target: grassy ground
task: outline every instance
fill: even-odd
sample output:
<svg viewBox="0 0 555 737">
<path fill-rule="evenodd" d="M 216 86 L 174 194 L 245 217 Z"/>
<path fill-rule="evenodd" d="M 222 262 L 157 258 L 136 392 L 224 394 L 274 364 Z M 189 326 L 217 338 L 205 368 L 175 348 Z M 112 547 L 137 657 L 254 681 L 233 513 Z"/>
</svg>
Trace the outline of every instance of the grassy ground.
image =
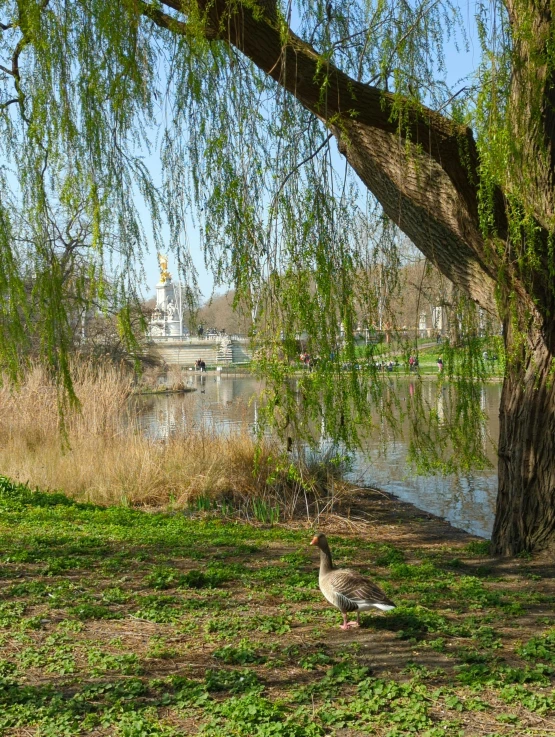
<svg viewBox="0 0 555 737">
<path fill-rule="evenodd" d="M 442 358 L 444 365 L 443 370 L 445 374 L 448 370 L 446 351 L 446 344 L 423 340 L 419 346 L 418 353 L 412 348 L 403 343 L 394 341 L 388 345 L 383 343 L 372 347 L 372 360 L 378 364 L 388 364 L 391 360 L 395 365 L 393 372 L 397 374 L 405 374 L 415 376 L 435 376 L 439 375 L 438 364 L 438 358 Z M 482 380 L 503 378 L 504 364 L 501 347 L 496 339 L 482 339 L 479 343 L 477 360 L 479 364 L 474 365 L 474 373 L 479 375 Z M 456 349 L 451 355 L 453 374 L 458 375 L 461 371 L 465 351 Z M 361 361 L 361 366 L 366 364 L 368 347 L 358 345 L 356 355 Z M 410 355 L 418 355 L 418 370 L 409 370 L 408 360 Z"/>
<path fill-rule="evenodd" d="M 551 565 L 532 560 L 498 561 L 488 558 L 487 544 L 376 493 L 370 493 L 355 515 L 326 529 L 338 563 L 371 574 L 399 606 L 387 615 L 364 615 L 361 630 L 340 631 L 340 615 L 328 606 L 317 589 L 317 558 L 308 529 L 248 525 L 178 513 L 147 513 L 119 506 L 105 508 L 75 503 L 62 495 L 36 493 L 0 478 L 0 734 L 11 737 L 79 735 L 145 737 L 200 734 L 216 737 L 274 737 L 444 735 L 547 735 L 555 731 L 555 627 Z"/>
</svg>

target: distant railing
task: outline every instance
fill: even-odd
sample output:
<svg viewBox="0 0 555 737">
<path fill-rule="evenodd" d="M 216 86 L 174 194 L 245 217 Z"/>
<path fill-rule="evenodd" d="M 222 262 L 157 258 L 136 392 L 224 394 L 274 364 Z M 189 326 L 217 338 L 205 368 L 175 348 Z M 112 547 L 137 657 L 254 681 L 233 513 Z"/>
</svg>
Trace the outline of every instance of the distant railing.
<svg viewBox="0 0 555 737">
<path fill-rule="evenodd" d="M 186 343 L 211 342 L 220 342 L 226 338 L 232 341 L 243 342 L 248 342 L 250 337 L 246 334 L 208 333 L 200 336 L 191 334 L 184 336 L 171 335 L 149 336 L 150 340 L 155 343 Z"/>
</svg>

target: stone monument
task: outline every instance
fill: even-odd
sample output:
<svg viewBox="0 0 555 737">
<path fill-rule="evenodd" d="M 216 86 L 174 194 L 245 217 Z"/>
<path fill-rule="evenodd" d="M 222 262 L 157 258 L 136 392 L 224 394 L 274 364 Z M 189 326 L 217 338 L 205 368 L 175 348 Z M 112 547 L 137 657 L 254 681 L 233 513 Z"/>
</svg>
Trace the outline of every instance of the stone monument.
<svg viewBox="0 0 555 737">
<path fill-rule="evenodd" d="M 150 321 L 150 334 L 152 338 L 173 337 L 178 338 L 184 336 L 183 329 L 181 287 L 179 283 L 173 283 L 171 274 L 168 270 L 168 257 L 158 254 L 158 258 L 160 270 L 160 278 L 156 288 L 156 306 Z"/>
</svg>

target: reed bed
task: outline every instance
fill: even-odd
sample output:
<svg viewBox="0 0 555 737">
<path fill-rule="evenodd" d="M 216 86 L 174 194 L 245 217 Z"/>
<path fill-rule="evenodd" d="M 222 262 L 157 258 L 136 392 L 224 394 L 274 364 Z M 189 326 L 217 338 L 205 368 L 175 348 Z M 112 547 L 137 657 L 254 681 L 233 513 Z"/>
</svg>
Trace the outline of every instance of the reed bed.
<svg viewBox="0 0 555 737">
<path fill-rule="evenodd" d="M 114 366 L 82 363 L 73 368 L 75 390 L 81 405 L 66 412 L 64 418 L 66 435 L 62 434 L 57 389 L 40 366 L 32 367 L 18 388 L 4 383 L 0 390 L 0 473 L 32 487 L 62 491 L 79 500 L 103 505 L 126 504 L 134 506 L 182 509 L 201 513 L 212 512 L 267 523 L 290 520 L 299 516 L 313 520 L 323 515 L 338 513 L 347 503 L 354 489 L 341 479 L 341 468 L 324 458 L 314 458 L 302 452 L 294 456 L 285 452 L 276 440 L 266 439 L 260 443 L 246 431 L 223 436 L 210 427 L 199 427 L 185 421 L 185 429 L 162 441 L 149 438 L 140 430 L 136 405 L 130 401 L 132 382 L 128 374 Z"/>
</svg>

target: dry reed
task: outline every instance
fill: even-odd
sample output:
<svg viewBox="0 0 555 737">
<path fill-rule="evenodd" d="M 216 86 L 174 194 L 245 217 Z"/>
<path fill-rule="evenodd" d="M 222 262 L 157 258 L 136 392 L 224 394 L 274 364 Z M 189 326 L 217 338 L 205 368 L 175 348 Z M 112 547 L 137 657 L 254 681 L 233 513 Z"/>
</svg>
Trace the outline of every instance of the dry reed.
<svg viewBox="0 0 555 737">
<path fill-rule="evenodd" d="M 21 385 L 14 389 L 5 382 L 0 389 L 0 473 L 35 487 L 62 491 L 77 499 L 102 504 L 120 504 L 212 510 L 270 522 L 301 516 L 312 518 L 338 510 L 341 500 L 349 494 L 349 486 L 341 481 L 336 469 L 328 464 L 307 461 L 301 454 L 294 464 L 275 442 L 268 440 L 259 445 L 247 431 L 225 436 L 205 427 L 184 431 L 163 441 L 150 439 L 140 430 L 134 403 L 129 401 L 132 385 L 129 375 L 114 367 L 82 363 L 74 366 L 73 375 L 80 408 L 69 411 L 65 417 L 68 443 L 64 443 L 61 433 L 56 388 L 39 366 L 32 367 Z"/>
</svg>

